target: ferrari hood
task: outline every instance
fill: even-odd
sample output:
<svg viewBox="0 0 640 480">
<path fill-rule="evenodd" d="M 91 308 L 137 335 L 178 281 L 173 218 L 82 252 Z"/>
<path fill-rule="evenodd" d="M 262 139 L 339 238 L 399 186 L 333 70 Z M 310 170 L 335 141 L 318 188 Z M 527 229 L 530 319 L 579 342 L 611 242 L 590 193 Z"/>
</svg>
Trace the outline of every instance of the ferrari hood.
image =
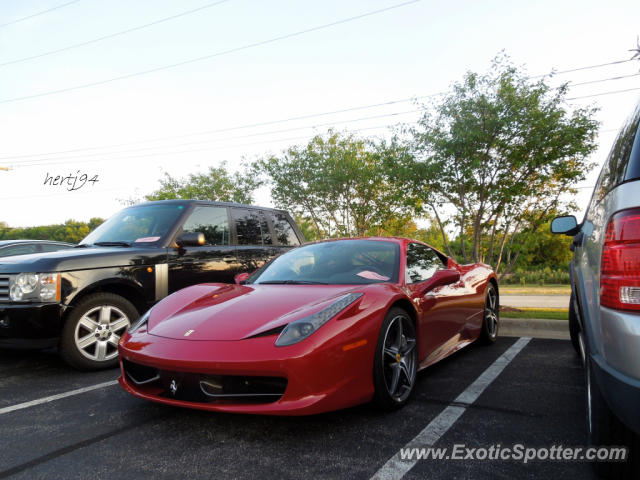
<svg viewBox="0 0 640 480">
<path fill-rule="evenodd" d="M 327 285 L 254 285 L 203 284 L 184 289 L 163 300 L 152 309 L 147 328 L 149 334 L 167 338 L 187 340 L 217 340 L 224 341 L 245 339 L 283 326 L 293 321 L 316 312 L 329 305 L 335 299 L 349 292 L 361 290 L 361 286 Z"/>
</svg>

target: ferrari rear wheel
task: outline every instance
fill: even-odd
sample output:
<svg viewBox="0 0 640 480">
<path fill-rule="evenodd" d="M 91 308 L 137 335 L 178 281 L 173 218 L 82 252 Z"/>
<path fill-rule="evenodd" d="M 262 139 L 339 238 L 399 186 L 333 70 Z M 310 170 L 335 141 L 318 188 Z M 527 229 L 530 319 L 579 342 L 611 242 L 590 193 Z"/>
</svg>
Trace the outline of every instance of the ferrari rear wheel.
<svg viewBox="0 0 640 480">
<path fill-rule="evenodd" d="M 376 354 L 374 362 L 374 384 L 375 388 L 374 403 L 385 410 L 394 410 L 403 406 L 408 400 L 414 388 L 418 364 L 416 335 L 412 320 L 406 312 L 399 308 L 392 308 L 387 314 L 383 323 L 376 348 Z"/>
<path fill-rule="evenodd" d="M 498 293 L 495 287 L 492 283 L 489 283 L 486 289 L 482 329 L 480 335 L 480 341 L 485 344 L 490 344 L 494 343 L 497 337 L 499 325 L 499 300 Z"/>
</svg>

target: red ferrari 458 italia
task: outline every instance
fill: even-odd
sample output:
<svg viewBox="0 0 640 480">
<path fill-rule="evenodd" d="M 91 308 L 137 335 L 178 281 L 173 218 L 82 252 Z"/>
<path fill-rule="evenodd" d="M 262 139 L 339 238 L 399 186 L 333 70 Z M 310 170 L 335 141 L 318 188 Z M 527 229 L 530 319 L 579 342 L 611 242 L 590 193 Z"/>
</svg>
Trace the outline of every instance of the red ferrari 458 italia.
<svg viewBox="0 0 640 480">
<path fill-rule="evenodd" d="M 203 284 L 185 288 L 159 302 L 136 322 L 120 340 L 121 387 L 137 397 L 167 404 L 208 410 L 245 413 L 304 415 L 339 409 L 371 401 L 386 409 L 395 409 L 407 403 L 415 384 L 417 372 L 478 339 L 485 343 L 494 343 L 498 329 L 498 289 L 495 273 L 485 264 L 461 265 L 424 243 L 400 238 L 364 238 L 333 240 L 309 244 L 284 253 L 249 276 L 241 275 L 237 284 Z"/>
</svg>

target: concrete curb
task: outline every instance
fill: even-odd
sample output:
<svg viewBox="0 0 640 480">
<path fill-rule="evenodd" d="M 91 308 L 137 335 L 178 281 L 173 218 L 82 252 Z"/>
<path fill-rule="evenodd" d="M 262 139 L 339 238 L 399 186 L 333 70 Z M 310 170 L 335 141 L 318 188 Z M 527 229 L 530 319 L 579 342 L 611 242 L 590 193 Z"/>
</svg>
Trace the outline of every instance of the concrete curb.
<svg viewBox="0 0 640 480">
<path fill-rule="evenodd" d="M 502 317 L 500 319 L 499 336 L 512 337 L 525 337 L 570 340 L 568 326 L 568 321 L 562 320 L 538 319 L 526 319 Z"/>
</svg>

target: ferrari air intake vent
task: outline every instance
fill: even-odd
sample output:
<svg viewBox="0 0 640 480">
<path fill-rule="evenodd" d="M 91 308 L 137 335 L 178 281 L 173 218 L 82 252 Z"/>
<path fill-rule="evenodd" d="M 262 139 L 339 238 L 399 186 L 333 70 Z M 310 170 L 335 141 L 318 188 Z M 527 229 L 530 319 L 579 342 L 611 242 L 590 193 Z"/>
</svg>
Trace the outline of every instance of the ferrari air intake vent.
<svg viewBox="0 0 640 480">
<path fill-rule="evenodd" d="M 242 376 L 204 376 L 200 381 L 200 387 L 203 393 L 207 396 L 215 399 L 219 399 L 253 401 L 264 403 L 276 401 L 284 394 L 287 384 L 287 379 L 278 377 Z"/>
<path fill-rule="evenodd" d="M 134 384 L 139 385 L 148 384 L 160 379 L 160 376 L 158 370 L 154 368 L 134 363 L 123 359 L 123 364 L 124 370 L 127 376 Z"/>
</svg>

